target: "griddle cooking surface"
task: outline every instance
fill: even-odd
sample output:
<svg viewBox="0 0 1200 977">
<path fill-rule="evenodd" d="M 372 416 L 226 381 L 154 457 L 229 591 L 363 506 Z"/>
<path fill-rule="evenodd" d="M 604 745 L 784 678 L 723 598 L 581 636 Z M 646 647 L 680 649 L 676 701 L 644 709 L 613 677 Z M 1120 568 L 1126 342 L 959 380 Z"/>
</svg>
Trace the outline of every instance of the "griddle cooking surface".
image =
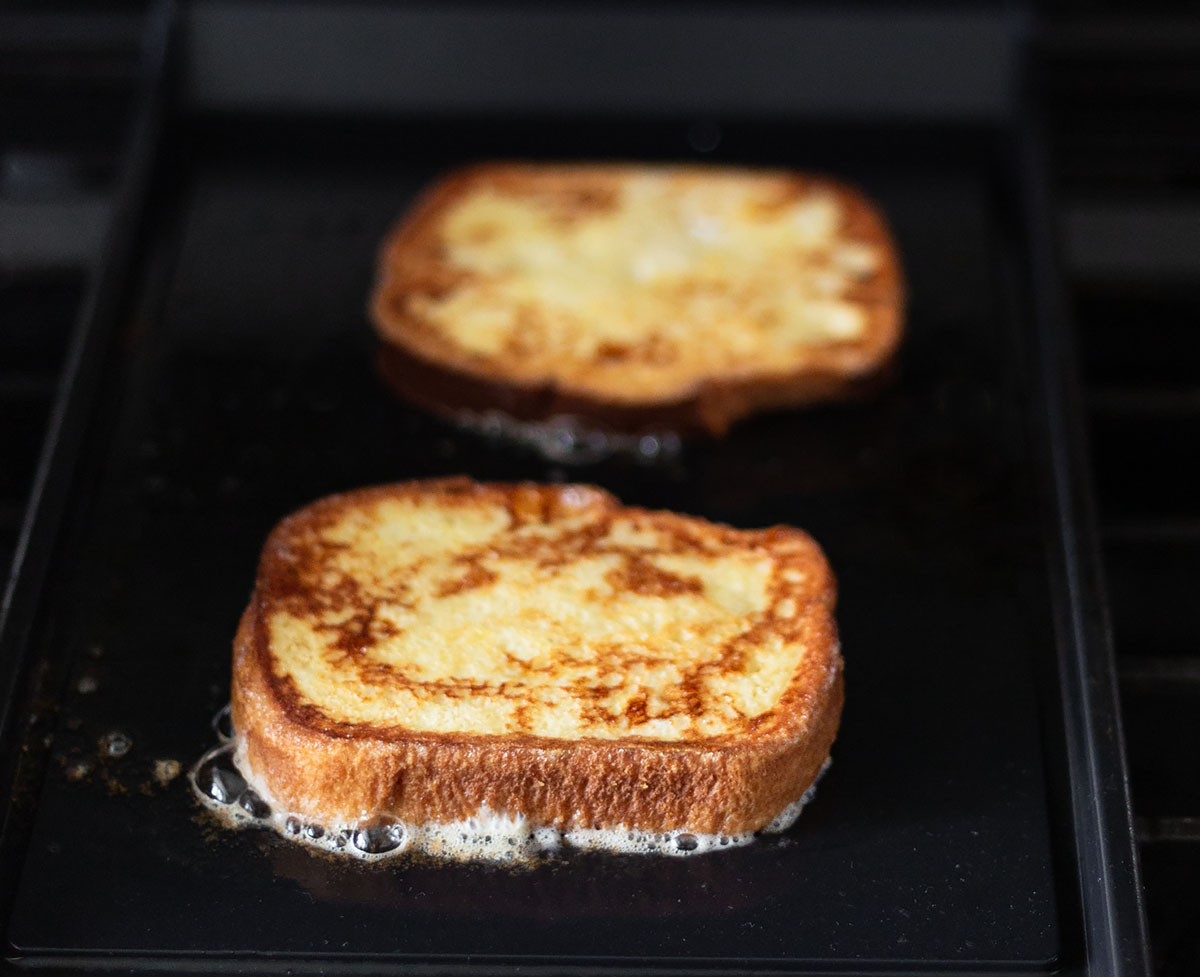
<svg viewBox="0 0 1200 977">
<path fill-rule="evenodd" d="M 118 417 L 89 522 L 50 605 L 49 641 L 76 657 L 8 935 L 22 953 L 259 954 L 464 961 L 487 967 L 502 960 L 692 966 L 1046 970 L 1060 952 L 1035 661 L 1055 655 L 1038 521 L 1031 505 L 1017 351 L 1024 305 L 1014 291 L 1002 186 L 988 147 L 945 137 L 910 160 L 883 134 L 837 145 L 778 129 L 775 142 L 725 142 L 729 156 L 826 169 L 859 180 L 893 222 L 910 282 L 910 331 L 896 383 L 873 403 L 780 414 L 743 423 L 727 441 L 688 445 L 679 458 L 652 464 L 622 458 L 571 469 L 423 416 L 395 401 L 377 380 L 364 310 L 378 241 L 416 189 L 466 150 L 431 151 L 428 133 L 349 144 L 312 167 L 284 133 L 240 158 L 197 157 L 148 256 L 144 302 L 108 391 Z M 384 866 L 343 865 L 258 832 L 218 830 L 192 799 L 184 777 L 167 780 L 164 759 L 188 766 L 213 740 L 208 719 L 227 700 L 230 642 L 265 534 L 282 515 L 319 495 L 362 484 L 463 472 L 485 479 L 575 479 L 603 484 L 629 503 L 672 508 L 748 527 L 787 521 L 813 532 L 838 573 L 848 701 L 832 767 L 798 824 L 783 836 L 735 851 L 686 860 L 578 855 L 528 871 L 410 861 Z M 551 133 L 491 142 L 487 155 L 683 155 L 686 145 L 555 140 Z M 117 730 L 133 740 L 124 757 L 105 756 L 101 738 Z"/>
</svg>

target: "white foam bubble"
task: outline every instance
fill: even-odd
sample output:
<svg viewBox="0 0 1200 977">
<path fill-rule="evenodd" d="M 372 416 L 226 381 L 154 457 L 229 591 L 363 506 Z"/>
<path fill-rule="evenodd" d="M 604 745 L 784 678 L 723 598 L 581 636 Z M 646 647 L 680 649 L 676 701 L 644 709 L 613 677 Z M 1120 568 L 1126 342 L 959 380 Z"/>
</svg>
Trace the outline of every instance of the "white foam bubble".
<svg viewBox="0 0 1200 977">
<path fill-rule="evenodd" d="M 652 854 L 682 857 L 702 854 L 724 848 L 740 847 L 753 841 L 755 833 L 733 834 L 706 834 L 683 829 L 657 833 L 619 827 L 614 829 L 575 829 L 564 834 L 565 839 L 572 847 L 622 854 Z"/>
<path fill-rule="evenodd" d="M 810 786 L 806 790 L 799 799 L 785 807 L 776 817 L 763 828 L 761 832 L 772 834 L 781 833 L 789 829 L 797 820 L 805 807 L 815 795 L 818 783 L 832 764 L 832 757 L 827 757 Z"/>
<path fill-rule="evenodd" d="M 626 434 L 599 430 L 588 426 L 586 422 L 574 416 L 558 416 L 542 421 L 524 421 L 495 410 L 481 411 L 460 410 L 455 412 L 454 419 L 462 427 L 479 432 L 489 437 L 501 437 L 533 449 L 550 461 L 574 464 L 588 464 L 616 455 L 629 455 L 646 462 L 677 456 L 683 446 L 677 433 L 667 431 Z"/>
<path fill-rule="evenodd" d="M 235 737 L 207 752 L 189 771 L 189 779 L 199 800 L 234 827 L 263 826 L 290 840 L 335 854 L 373 861 L 412 851 L 455 861 L 527 862 L 571 848 L 620 854 L 686 857 L 747 845 L 755 839 L 755 833 L 709 834 L 680 829 L 656 833 L 626 827 L 561 829 L 535 823 L 524 816 L 482 809 L 463 821 L 413 824 L 385 816 L 338 824 L 317 824 L 277 803 L 246 763 L 243 750 Z M 816 780 L 798 800 L 788 805 L 762 831 L 769 834 L 788 830 L 815 793 Z M 206 790 L 203 783 L 213 781 L 212 768 L 234 769 L 245 782 L 245 790 L 233 798 L 226 789 Z M 827 759 L 816 777 L 818 781 L 832 762 Z"/>
</svg>

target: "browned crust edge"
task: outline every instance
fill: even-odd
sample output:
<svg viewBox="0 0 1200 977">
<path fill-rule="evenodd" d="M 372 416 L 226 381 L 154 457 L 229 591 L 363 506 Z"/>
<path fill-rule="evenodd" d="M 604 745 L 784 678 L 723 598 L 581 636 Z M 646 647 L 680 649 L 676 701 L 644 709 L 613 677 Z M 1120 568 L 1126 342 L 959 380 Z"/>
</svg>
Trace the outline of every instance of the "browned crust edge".
<svg viewBox="0 0 1200 977">
<path fill-rule="evenodd" d="M 457 273 L 429 257 L 429 243 L 441 213 L 479 182 L 512 182 L 567 169 L 614 176 L 639 168 L 629 164 L 575 164 L 483 163 L 454 171 L 430 187 L 398 222 L 382 244 L 368 312 L 381 342 L 380 367 L 389 384 L 402 396 L 425 409 L 441 414 L 497 409 L 528 422 L 569 414 L 596 428 L 621 432 L 664 430 L 720 436 L 736 421 L 758 411 L 854 398 L 876 387 L 895 357 L 903 332 L 904 284 L 892 235 L 878 209 L 858 189 L 826 177 L 783 171 L 720 168 L 720 173 L 775 174 L 836 194 L 844 209 L 843 235 L 876 245 L 883 260 L 874 279 L 851 294 L 864 300 L 870 316 L 863 339 L 811 348 L 804 363 L 788 371 L 704 377 L 685 393 L 656 401 L 616 402 L 551 377 L 517 378 L 505 374 L 502 363 L 462 350 L 418 318 L 408 315 L 397 300 L 416 285 L 431 291 L 453 288 Z M 671 171 L 706 170 L 697 166 L 659 167 Z"/>
<path fill-rule="evenodd" d="M 410 822 L 444 823 L 465 819 L 486 808 L 565 829 L 616 827 L 734 834 L 761 829 L 814 782 L 836 737 L 843 700 L 842 664 L 833 617 L 835 579 L 813 544 L 825 572 L 816 591 L 804 595 L 801 625 L 809 651 L 777 707 L 755 721 L 747 734 L 671 743 L 635 738 L 563 741 L 540 737 L 421 733 L 330 722 L 274 674 L 258 589 L 242 617 L 234 643 L 232 704 L 234 722 L 252 778 L 281 805 L 312 819 L 340 823 L 385 812 Z M 375 487 L 321 500 L 283 521 L 269 537 L 259 569 L 260 586 L 271 569 L 271 554 L 297 526 L 374 498 L 412 491 L 465 491 L 476 484 L 458 479 Z M 803 534 L 790 528 L 740 532 L 766 546 L 772 533 Z M 608 493 L 599 493 L 605 507 L 622 508 Z M 482 486 L 486 490 L 507 490 L 510 486 Z"/>
</svg>

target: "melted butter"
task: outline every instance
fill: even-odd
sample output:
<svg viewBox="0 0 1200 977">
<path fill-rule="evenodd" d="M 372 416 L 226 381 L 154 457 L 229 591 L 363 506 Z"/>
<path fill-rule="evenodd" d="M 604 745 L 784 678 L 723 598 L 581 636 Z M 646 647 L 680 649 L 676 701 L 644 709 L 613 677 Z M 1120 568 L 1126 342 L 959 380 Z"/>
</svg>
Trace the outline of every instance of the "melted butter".
<svg viewBox="0 0 1200 977">
<path fill-rule="evenodd" d="M 370 861 L 394 857 L 412 851 L 451 861 L 491 860 L 525 863 L 572 848 L 620 854 L 652 854 L 682 857 L 743 846 L 754 841 L 755 833 L 725 835 L 694 832 L 684 829 L 650 832 L 621 826 L 601 829 L 562 829 L 485 808 L 460 821 L 409 823 L 379 815 L 358 823 L 318 824 L 279 805 L 250 769 L 236 736 L 205 754 L 189 772 L 189 781 L 197 798 L 232 827 L 266 827 L 286 839 L 334 854 Z M 200 770 L 214 761 L 236 771 L 246 785 L 235 797 L 203 788 Z M 783 808 L 761 833 L 782 833 L 794 823 L 815 794 L 817 784 L 832 762 L 827 758 L 813 783 L 800 798 Z M 386 850 L 373 850 L 365 844 L 363 831 L 369 825 L 388 827 Z M 246 796 L 253 795 L 257 803 L 246 804 Z"/>
</svg>

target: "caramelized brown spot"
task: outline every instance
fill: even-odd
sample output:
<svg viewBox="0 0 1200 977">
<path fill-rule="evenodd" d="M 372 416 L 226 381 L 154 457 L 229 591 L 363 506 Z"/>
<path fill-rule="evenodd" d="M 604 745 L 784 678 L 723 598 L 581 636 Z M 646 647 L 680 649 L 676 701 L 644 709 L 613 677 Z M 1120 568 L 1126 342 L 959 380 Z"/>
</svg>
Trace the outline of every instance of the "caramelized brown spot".
<svg viewBox="0 0 1200 977">
<path fill-rule="evenodd" d="M 434 254 L 430 256 L 430 260 L 422 262 L 419 274 L 421 285 L 420 291 L 411 293 L 426 301 L 443 299 L 476 278 L 474 273 L 454 263 L 450 258 L 448 250 L 443 246 L 439 246 Z M 399 290 L 396 295 L 402 298 L 406 293 Z"/>
<path fill-rule="evenodd" d="M 399 683 L 407 684 L 407 678 L 401 670 L 387 662 L 364 658 L 357 662 L 357 672 L 360 682 L 369 685 L 378 685 L 388 687 L 394 686 Z"/>
<path fill-rule="evenodd" d="M 483 566 L 476 560 L 466 560 L 466 569 L 462 576 L 444 581 L 439 586 L 435 596 L 442 598 L 470 590 L 489 585 L 497 580 L 497 576 L 494 572 Z"/>
<path fill-rule="evenodd" d="M 322 632 L 333 632 L 335 636 L 330 646 L 335 662 L 359 659 L 380 641 L 395 637 L 401 632 L 392 622 L 377 618 L 380 602 L 373 602 L 368 606 L 356 609 L 344 620 L 335 624 L 320 622 L 313 624 L 314 630 Z"/>
<path fill-rule="evenodd" d="M 615 178 L 596 172 L 577 172 L 545 173 L 533 184 L 526 173 L 519 170 L 493 170 L 487 173 L 487 185 L 492 191 L 530 202 L 544 211 L 551 220 L 563 223 L 571 223 L 588 216 L 613 210 L 619 205 L 619 185 Z"/>
<path fill-rule="evenodd" d="M 595 354 L 597 359 L 602 362 L 619 362 L 624 361 L 632 357 L 634 350 L 629 344 L 606 341 L 599 344 Z"/>
<path fill-rule="evenodd" d="M 703 667 L 690 669 L 678 687 L 682 704 L 679 711 L 691 717 L 700 717 L 705 711 L 702 678 Z"/>
<path fill-rule="evenodd" d="M 524 733 L 531 733 L 533 729 L 530 717 L 531 705 L 527 702 L 521 702 L 517 706 L 513 714 L 512 721 L 517 731 Z"/>
<path fill-rule="evenodd" d="M 565 195 L 567 204 L 577 210 L 593 212 L 611 210 L 615 208 L 618 202 L 616 188 L 611 186 L 604 187 L 589 183 L 583 186 L 573 189 Z"/>
<path fill-rule="evenodd" d="M 560 224 L 568 225 L 598 214 L 614 210 L 619 203 L 615 188 L 597 186 L 590 183 L 573 186 L 565 186 L 537 196 L 538 203 L 545 208 L 551 220 Z"/>
<path fill-rule="evenodd" d="M 760 192 L 759 196 L 749 204 L 750 215 L 757 219 L 769 219 L 796 202 L 811 190 L 803 180 L 789 180 L 776 183 Z"/>
<path fill-rule="evenodd" d="M 520 485 L 511 493 L 508 506 L 512 528 L 517 528 L 532 523 L 546 523 L 549 512 L 545 492 L 536 486 Z"/>
<path fill-rule="evenodd" d="M 539 567 L 548 568 L 570 564 L 581 558 L 606 552 L 606 548 L 601 544 L 611 528 L 611 519 L 605 518 L 566 530 L 551 540 L 531 540 L 535 545 L 529 549 L 529 558 L 536 561 Z"/>
<path fill-rule="evenodd" d="M 658 566 L 645 556 L 635 553 L 627 553 L 621 566 L 608 571 L 605 578 L 615 591 L 627 591 L 649 596 L 670 597 L 686 594 L 704 594 L 703 583 L 696 577 L 681 577 Z"/>
</svg>

